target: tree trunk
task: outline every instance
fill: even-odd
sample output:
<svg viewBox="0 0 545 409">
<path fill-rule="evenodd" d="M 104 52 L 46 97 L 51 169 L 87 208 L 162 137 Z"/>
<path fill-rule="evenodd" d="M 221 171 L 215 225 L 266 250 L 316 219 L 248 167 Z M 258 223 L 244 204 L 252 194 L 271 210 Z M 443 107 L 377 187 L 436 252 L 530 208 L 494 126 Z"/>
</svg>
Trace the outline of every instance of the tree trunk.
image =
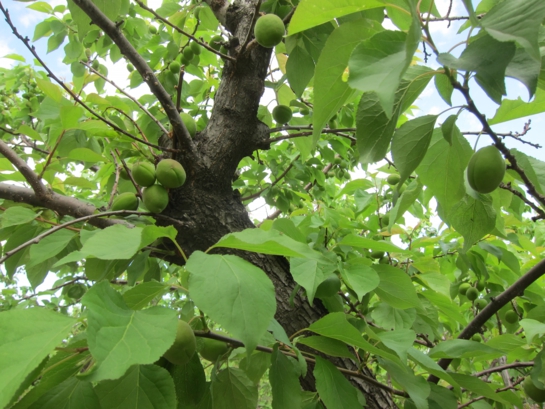
<svg viewBox="0 0 545 409">
<path fill-rule="evenodd" d="M 268 127 L 257 119 L 257 113 L 271 56 L 271 49 L 265 49 L 254 42 L 242 50 L 242 46 L 251 28 L 255 6 L 251 0 L 238 0 L 227 10 L 226 27 L 233 35 L 230 41 L 229 54 L 236 57 L 236 62 L 226 61 L 223 70 L 221 82 L 216 94 L 211 118 L 205 130 L 197 135 L 195 139 L 199 156 L 190 167 L 194 172 L 189 174 L 185 185 L 171 193 L 170 203 L 164 214 L 180 221 L 178 242 L 188 255 L 197 250 L 204 251 L 226 234 L 254 227 L 240 198 L 240 194 L 232 189 L 232 181 L 239 162 L 246 156 L 252 155 L 255 150 L 268 148 L 266 141 L 269 136 Z M 318 300 L 313 307 L 301 296 L 295 297 L 294 308 L 290 306 L 289 299 L 295 284 L 289 272 L 289 264 L 285 258 L 245 252 L 235 252 L 265 271 L 275 286 L 277 307 L 276 318 L 288 335 L 308 326 L 325 315 L 327 311 Z M 359 379 L 352 379 L 353 383 L 365 394 L 368 408 L 391 408 L 396 406 L 387 392 Z M 315 384 L 310 367 L 307 376 L 301 383 L 306 390 L 315 390 Z M 346 359 L 333 360 L 336 365 L 353 370 L 357 369 L 355 363 Z M 169 260 L 178 264 L 183 264 L 183 258 Z M 362 373 L 373 376 L 371 371 L 364 368 Z"/>
</svg>

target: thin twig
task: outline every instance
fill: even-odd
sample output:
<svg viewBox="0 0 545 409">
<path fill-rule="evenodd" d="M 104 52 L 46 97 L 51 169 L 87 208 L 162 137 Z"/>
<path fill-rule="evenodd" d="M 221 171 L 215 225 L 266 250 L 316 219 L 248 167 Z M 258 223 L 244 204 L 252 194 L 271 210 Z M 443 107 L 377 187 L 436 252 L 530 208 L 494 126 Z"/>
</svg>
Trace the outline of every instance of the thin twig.
<svg viewBox="0 0 545 409">
<path fill-rule="evenodd" d="M 522 193 L 516 190 L 511 186 L 511 182 L 508 183 L 508 184 L 507 184 L 502 183 L 504 182 L 500 183 L 499 187 L 510 192 L 514 195 L 520 198 L 523 202 L 529 206 L 537 213 L 538 213 L 540 219 L 545 219 L 545 211 L 526 198 Z"/>
</svg>

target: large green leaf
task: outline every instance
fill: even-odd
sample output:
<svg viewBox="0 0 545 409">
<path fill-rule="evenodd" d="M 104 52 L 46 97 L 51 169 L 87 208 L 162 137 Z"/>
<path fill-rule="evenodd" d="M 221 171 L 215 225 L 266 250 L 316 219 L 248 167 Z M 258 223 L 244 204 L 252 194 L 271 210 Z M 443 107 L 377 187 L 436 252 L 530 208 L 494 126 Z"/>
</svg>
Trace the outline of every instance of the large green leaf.
<svg viewBox="0 0 545 409">
<path fill-rule="evenodd" d="M 243 371 L 237 368 L 230 367 L 221 371 L 218 375 L 213 378 L 211 387 L 213 404 L 213 409 L 255 409 L 257 404 L 258 394 L 257 386 L 249 379 Z"/>
<path fill-rule="evenodd" d="M 140 284 L 133 288 L 126 291 L 123 295 L 124 300 L 128 307 L 134 310 L 144 309 L 153 299 L 161 296 L 168 291 L 169 291 L 170 287 L 168 284 L 160 283 L 156 281 L 149 281 Z"/>
<path fill-rule="evenodd" d="M 0 386 L 0 407 L 5 407 L 26 377 L 33 369 L 39 365 L 46 356 L 53 351 L 70 332 L 71 328 L 75 323 L 75 319 L 41 308 L 33 308 L 29 309 L 14 309 L 0 313 Z"/>
<path fill-rule="evenodd" d="M 405 181 L 418 166 L 426 154 L 433 132 L 435 123 L 437 119 L 437 115 L 426 115 L 405 122 L 394 134 L 392 142 L 392 157 L 401 177 L 399 185 Z"/>
<path fill-rule="evenodd" d="M 68 0 L 68 7 L 71 13 L 72 17 L 78 28 L 79 39 L 83 40 L 86 34 L 92 27 L 91 20 L 84 11 L 79 8 L 72 0 Z M 119 13 L 121 9 L 122 0 L 93 0 L 93 2 L 109 19 L 115 21 L 120 17 Z"/>
<path fill-rule="evenodd" d="M 344 282 L 348 286 L 355 292 L 360 300 L 361 300 L 363 296 L 373 290 L 378 286 L 380 281 L 376 271 L 366 264 L 364 260 L 359 258 L 355 258 L 348 261 L 340 271 Z"/>
<path fill-rule="evenodd" d="M 420 183 L 420 179 L 416 179 L 409 184 L 401 195 L 395 203 L 394 207 L 389 212 L 390 217 L 389 222 L 390 229 L 400 217 L 401 218 L 408 209 L 413 205 L 415 201 L 419 196 L 424 186 Z"/>
<path fill-rule="evenodd" d="M 344 409 L 349 408 L 353 409 L 362 408 L 357 396 L 356 388 L 346 379 L 332 363 L 318 356 L 316 359 L 316 365 L 313 372 L 316 379 L 316 388 L 321 399 L 328 409 Z"/>
<path fill-rule="evenodd" d="M 473 152 L 467 141 L 461 134 L 459 130 L 455 129 L 452 139 L 452 146 L 443 137 L 440 129 L 436 129 L 434 133 L 427 153 L 416 171 L 421 181 L 431 192 L 441 207 L 443 212 L 448 215 L 450 209 L 465 196 L 464 171 L 471 157 Z"/>
<path fill-rule="evenodd" d="M 496 212 L 492 205 L 492 199 L 484 195 L 480 195 L 478 200 L 467 194 L 461 201 L 453 206 L 448 216 L 448 220 L 452 227 L 464 237 L 464 245 L 463 250 L 466 251 L 470 249 L 474 243 L 481 239 L 485 235 L 494 229 L 496 222 Z"/>
<path fill-rule="evenodd" d="M 126 304 L 121 294 L 112 289 L 108 282 L 103 281 L 93 286 L 83 297 L 82 302 L 88 309 L 88 321 L 87 338 L 90 351 L 99 366 L 87 376 L 88 380 L 95 381 L 120 378 L 131 366 L 139 364 L 143 365 L 150 364 L 158 360 L 161 356 L 174 342 L 177 325 L 177 317 L 175 311 L 162 307 L 156 306 L 140 311 L 131 310 Z"/>
<path fill-rule="evenodd" d="M 30 260 L 26 267 L 34 266 L 50 258 L 55 256 L 65 249 L 66 247 L 76 234 L 75 232 L 68 230 L 60 230 L 42 239 L 39 243 L 38 243 L 31 246 L 29 250 Z"/>
<path fill-rule="evenodd" d="M 372 239 L 365 238 L 354 234 L 352 234 L 344 237 L 339 244 L 341 245 L 357 247 L 369 249 L 375 251 L 382 251 L 398 253 L 408 253 L 411 251 L 402 249 L 393 244 L 389 242 L 383 241 L 376 241 Z"/>
<path fill-rule="evenodd" d="M 509 405 L 509 402 L 504 399 L 487 383 L 475 377 L 458 373 L 449 372 L 452 378 L 462 387 L 474 393 L 478 396 L 483 396 L 490 399 Z"/>
<path fill-rule="evenodd" d="M 102 408 L 119 409 L 131 408 L 146 409 L 177 409 L 177 402 L 173 379 L 167 370 L 155 365 L 134 365 L 120 378 L 115 380 L 103 381 L 96 386 L 95 391 L 99 399 Z"/>
<path fill-rule="evenodd" d="M 399 362 L 391 361 L 379 358 L 379 362 L 387 371 L 389 375 L 406 390 L 409 395 L 419 409 L 428 409 L 428 404 L 427 399 L 431 391 L 430 383 L 429 383 L 421 376 L 417 376 L 405 365 L 400 364 Z"/>
<path fill-rule="evenodd" d="M 137 227 L 133 228 L 129 228 L 122 225 L 117 224 L 99 231 L 86 241 L 80 252 L 83 256 L 92 256 L 104 260 L 114 260 L 129 259 L 133 257 L 140 248 L 142 229 Z"/>
<path fill-rule="evenodd" d="M 535 60 L 540 61 L 541 59 L 538 42 L 538 37 L 539 29 L 545 16 L 545 3 L 540 0 L 511 0 L 498 4 L 483 16 L 481 23 L 488 33 L 497 40 L 502 42 L 515 41 L 519 43 Z"/>
<path fill-rule="evenodd" d="M 510 62 L 506 70 L 506 76 L 518 79 L 521 82 L 527 87 L 530 99 L 533 97 L 536 91 L 541 68 L 541 61 L 533 59 L 524 49 L 517 49 L 514 57 Z"/>
<path fill-rule="evenodd" d="M 308 300 L 312 304 L 316 290 L 320 283 L 325 280 L 328 276 L 332 274 L 336 267 L 334 264 L 326 263 L 321 263 L 318 261 L 313 259 L 295 258 L 290 258 L 290 271 L 295 281 L 305 289 Z"/>
<path fill-rule="evenodd" d="M 515 100 L 504 99 L 493 117 L 488 121 L 491 125 L 496 124 L 545 112 L 545 90 L 537 89 L 535 97 L 532 102 L 525 102 L 520 97 Z"/>
<path fill-rule="evenodd" d="M 305 30 L 342 16 L 360 11 L 384 6 L 383 2 L 379 0 L 367 0 L 363 2 L 356 0 L 302 0 L 297 7 L 289 25 L 289 35 Z"/>
<path fill-rule="evenodd" d="M 381 105 L 387 117 L 391 118 L 394 112 L 394 104 L 397 90 L 402 77 L 410 63 L 418 43 L 413 36 L 412 27 L 408 35 L 402 32 L 394 31 L 386 31 L 378 33 L 355 48 L 349 61 L 349 78 L 348 82 L 351 87 L 365 92 L 374 91 L 377 95 Z"/>
<path fill-rule="evenodd" d="M 309 82 L 313 78 L 315 65 L 313 60 L 306 50 L 303 47 L 297 46 L 289 52 L 289 57 L 286 66 L 286 71 L 289 83 L 296 96 L 300 98 Z"/>
<path fill-rule="evenodd" d="M 249 352 L 255 348 L 268 326 L 276 311 L 276 305 L 274 287 L 271 281 L 262 270 L 250 263 L 236 256 L 207 255 L 201 252 L 194 252 L 188 260 L 186 267 L 190 273 L 189 282 L 189 292 L 196 305 L 235 337 L 242 340 Z"/>
<path fill-rule="evenodd" d="M 71 377 L 43 394 L 29 409 L 103 409 L 94 390 L 91 382 L 82 381 L 75 378 Z"/>
<path fill-rule="evenodd" d="M 488 354 L 499 357 L 504 354 L 502 351 L 490 347 L 481 343 L 473 341 L 461 339 L 455 339 L 442 342 L 430 350 L 429 355 L 432 358 L 469 358 L 476 357 L 483 354 Z"/>
<path fill-rule="evenodd" d="M 232 233 L 228 234 L 221 239 L 212 248 L 222 247 L 238 249 L 266 254 L 279 255 L 289 257 L 298 257 L 316 259 L 321 259 L 322 255 L 305 244 L 295 240 L 277 230 L 246 229 L 240 232 Z"/>
<path fill-rule="evenodd" d="M 380 285 L 374 290 L 380 298 L 391 306 L 400 309 L 406 309 L 414 307 L 422 307 L 417 296 L 415 288 L 409 276 L 402 270 L 389 265 L 376 264 L 372 266 L 378 273 L 380 280 Z"/>
<path fill-rule="evenodd" d="M 344 342 L 349 345 L 356 346 L 370 353 L 390 359 L 397 360 L 396 356 L 380 349 L 374 346 L 363 338 L 360 332 L 353 325 L 348 322 L 345 313 L 337 312 L 335 313 L 331 313 L 312 324 L 308 329 L 311 331 L 326 337 L 332 338 Z"/>
<path fill-rule="evenodd" d="M 316 142 L 319 137 L 321 130 L 330 118 L 338 111 L 353 92 L 348 85 L 342 78 L 353 50 L 360 42 L 368 38 L 381 29 L 377 23 L 365 20 L 358 20 L 341 25 L 329 37 L 316 64 L 314 86 L 313 137 Z"/>
<path fill-rule="evenodd" d="M 202 363 L 198 354 L 194 354 L 190 361 L 184 365 L 172 365 L 169 371 L 174 381 L 175 389 L 179 407 L 183 407 L 185 409 L 196 409 L 203 398 L 209 389 L 206 380 L 206 375 L 203 368 Z"/>
<path fill-rule="evenodd" d="M 488 95 L 491 99 L 500 104 L 502 96 L 506 94 L 505 83 L 505 75 L 507 67 L 509 63 L 515 55 L 516 47 L 514 43 L 503 43 L 496 40 L 489 35 L 485 35 L 478 38 L 470 43 L 458 59 L 449 54 L 440 54 L 438 58 L 439 62 L 451 68 L 467 71 L 472 71 L 476 72 L 476 79 L 478 83 Z"/>
<path fill-rule="evenodd" d="M 269 371 L 269 379 L 272 390 L 272 405 L 273 409 L 297 409 L 301 407 L 302 399 L 302 392 L 299 380 L 300 375 L 297 363 L 294 359 L 285 355 L 275 348 L 271 358 L 271 367 Z"/>
<path fill-rule="evenodd" d="M 0 215 L 0 219 L 1 227 L 4 228 L 8 227 L 27 223 L 33 220 L 38 216 L 33 210 L 23 207 L 18 206 L 14 206 L 7 209 Z"/>
<path fill-rule="evenodd" d="M 385 346 L 395 351 L 404 363 L 407 359 L 407 354 L 410 348 L 411 349 L 416 338 L 416 334 L 413 330 L 405 329 L 397 329 L 399 330 L 385 331 L 377 334 L 378 337 Z"/>
<path fill-rule="evenodd" d="M 350 359 L 354 359 L 354 355 L 350 353 L 345 343 L 338 340 L 326 337 L 320 336 L 308 336 L 303 338 L 298 339 L 297 343 L 305 345 L 328 355 L 332 356 L 349 358 Z"/>
</svg>

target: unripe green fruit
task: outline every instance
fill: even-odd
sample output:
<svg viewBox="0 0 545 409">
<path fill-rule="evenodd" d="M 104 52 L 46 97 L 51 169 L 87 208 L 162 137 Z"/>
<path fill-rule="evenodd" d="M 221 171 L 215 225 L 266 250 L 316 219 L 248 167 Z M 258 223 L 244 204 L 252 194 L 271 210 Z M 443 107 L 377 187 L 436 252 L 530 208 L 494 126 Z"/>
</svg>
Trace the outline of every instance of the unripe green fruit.
<svg viewBox="0 0 545 409">
<path fill-rule="evenodd" d="M 111 211 L 126 210 L 136 210 L 138 207 L 138 200 L 137 196 L 133 193 L 129 192 L 125 192 L 117 196 L 114 200 L 111 207 Z"/>
<path fill-rule="evenodd" d="M 221 54 L 228 55 L 229 53 L 229 51 L 225 46 L 221 45 L 219 51 Z"/>
<path fill-rule="evenodd" d="M 150 25 L 149 28 L 149 32 L 152 34 L 157 34 L 158 31 L 156 27 L 152 25 Z"/>
<path fill-rule="evenodd" d="M 194 55 L 198 55 L 201 54 L 201 48 L 199 44 L 195 42 L 191 42 L 190 47 L 190 48 L 194 54 Z"/>
<path fill-rule="evenodd" d="M 388 226 L 389 224 L 390 219 L 388 214 L 385 214 L 382 218 L 381 222 L 383 226 Z"/>
<path fill-rule="evenodd" d="M 468 283 L 462 283 L 459 287 L 459 288 L 458 292 L 463 295 L 466 295 L 467 291 L 471 288 L 471 285 Z"/>
<path fill-rule="evenodd" d="M 75 299 L 80 299 L 86 293 L 87 289 L 87 288 L 84 284 L 78 283 L 69 286 L 66 291 L 66 295 L 70 298 Z"/>
<path fill-rule="evenodd" d="M 474 287 L 470 287 L 465 294 L 468 299 L 468 300 L 473 301 L 477 299 L 479 295 L 479 291 L 475 288 Z"/>
<path fill-rule="evenodd" d="M 129 175 L 127 171 L 123 166 L 120 170 L 120 177 L 125 180 L 130 180 L 130 179 Z"/>
<path fill-rule="evenodd" d="M 523 383 L 523 389 L 526 395 L 530 398 L 536 402 L 540 403 L 545 402 L 545 390 L 541 389 L 540 389 L 536 386 L 535 386 L 530 377 L 527 377 Z"/>
<path fill-rule="evenodd" d="M 380 251 L 374 250 L 376 251 L 372 251 L 371 256 L 371 257 L 375 259 L 379 259 L 383 257 L 384 257 L 385 253 L 384 251 Z"/>
<path fill-rule="evenodd" d="M 174 74 L 179 74 L 181 66 L 179 62 L 177 61 L 172 61 L 169 66 L 170 71 Z"/>
<path fill-rule="evenodd" d="M 85 54 L 88 58 L 90 57 L 92 53 L 90 49 L 88 48 L 85 49 Z"/>
<path fill-rule="evenodd" d="M 179 319 L 177 328 L 176 337 L 173 345 L 162 355 L 170 362 L 177 365 L 184 365 L 189 361 L 196 351 L 196 339 L 193 330 L 187 322 L 180 320 Z"/>
<path fill-rule="evenodd" d="M 485 287 L 485 282 L 481 280 L 480 280 L 476 282 L 476 287 L 479 291 L 483 291 Z"/>
<path fill-rule="evenodd" d="M 281 18 L 274 14 L 268 14 L 259 18 L 255 24 L 254 33 L 257 42 L 262 46 L 266 48 L 272 48 L 281 42 L 285 32 L 285 26 Z"/>
<path fill-rule="evenodd" d="M 221 48 L 221 44 L 224 40 L 222 36 L 218 35 L 217 35 L 213 37 L 212 38 L 209 43 L 210 47 L 217 51 Z"/>
<path fill-rule="evenodd" d="M 505 313 L 505 321 L 508 323 L 513 324 L 517 323 L 519 318 L 516 312 L 512 310 L 510 310 Z"/>
<path fill-rule="evenodd" d="M 160 213 L 167 207 L 169 200 L 168 193 L 163 186 L 155 184 L 143 190 L 143 201 L 146 208 L 151 212 L 156 213 Z"/>
<path fill-rule="evenodd" d="M 157 181 L 165 187 L 170 188 L 177 188 L 181 186 L 185 183 L 186 177 L 186 173 L 183 167 L 180 163 L 175 160 L 171 159 L 162 159 L 158 164 L 156 170 Z"/>
<path fill-rule="evenodd" d="M 391 185 L 396 185 L 398 184 L 400 180 L 400 176 L 397 174 L 392 174 L 387 177 L 387 183 Z"/>
<path fill-rule="evenodd" d="M 482 342 L 482 338 L 481 334 L 477 333 L 473 335 L 471 339 L 476 342 Z"/>
<path fill-rule="evenodd" d="M 477 299 L 475 302 L 475 306 L 478 310 L 482 310 L 483 309 L 488 305 L 488 301 L 486 299 L 482 298 L 481 299 Z"/>
<path fill-rule="evenodd" d="M 228 347 L 226 343 L 218 340 L 208 338 L 204 338 L 203 343 L 202 349 L 200 351 L 200 355 L 205 359 L 212 362 L 215 362 L 228 351 Z"/>
<path fill-rule="evenodd" d="M 194 56 L 194 53 L 190 47 L 186 47 L 183 51 L 183 57 L 187 59 L 187 60 L 191 60 Z"/>
<path fill-rule="evenodd" d="M 328 277 L 321 283 L 318 286 L 314 295 L 319 298 L 330 297 L 336 294 L 341 289 L 341 284 L 340 280 L 337 275 L 333 274 Z"/>
<path fill-rule="evenodd" d="M 334 164 L 339 165 L 342 163 L 342 159 L 339 157 L 335 157 L 334 160 Z"/>
<path fill-rule="evenodd" d="M 100 65 L 100 64 L 98 60 L 94 60 L 91 65 L 93 69 L 98 70 L 98 69 Z"/>
<path fill-rule="evenodd" d="M 186 113 L 181 113 L 180 115 L 182 120 L 184 123 L 191 137 L 194 138 L 197 131 L 196 123 L 193 117 Z"/>
<path fill-rule="evenodd" d="M 504 160 L 498 149 L 495 146 L 491 145 L 480 149 L 471 157 L 467 169 L 467 175 L 470 186 L 476 191 L 483 194 L 492 192 L 497 188 L 503 179 L 506 169 Z"/>
<path fill-rule="evenodd" d="M 272 115 L 275 121 L 280 124 L 284 124 L 289 122 L 291 120 L 292 116 L 292 111 L 289 106 L 282 105 L 278 105 L 272 110 Z"/>
<path fill-rule="evenodd" d="M 133 72 L 135 68 L 134 67 L 131 63 L 128 63 L 126 67 L 129 72 Z"/>
<path fill-rule="evenodd" d="M 136 183 L 137 183 L 141 186 L 147 187 L 153 185 L 156 179 L 155 168 L 153 164 L 149 162 L 138 162 L 133 165 L 132 170 L 132 175 Z"/>
<path fill-rule="evenodd" d="M 307 108 L 301 108 L 299 112 L 300 112 L 301 115 L 305 116 L 309 114 L 310 112 L 311 111 Z"/>
</svg>

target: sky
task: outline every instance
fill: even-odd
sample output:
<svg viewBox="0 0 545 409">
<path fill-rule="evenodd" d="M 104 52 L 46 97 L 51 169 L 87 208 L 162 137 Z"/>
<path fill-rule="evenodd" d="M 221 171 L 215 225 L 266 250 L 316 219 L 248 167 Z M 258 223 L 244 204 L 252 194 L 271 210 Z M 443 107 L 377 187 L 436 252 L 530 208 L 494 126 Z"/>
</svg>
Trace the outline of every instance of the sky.
<svg viewBox="0 0 545 409">
<path fill-rule="evenodd" d="M 26 8 L 29 3 L 5 0 L 2 2 L 9 10 L 14 23 L 23 35 L 32 38 L 36 24 L 48 16 Z M 11 67 L 16 61 L 2 57 L 11 53 L 23 55 L 29 63 L 34 60 L 31 54 L 12 33 L 4 18 L 0 18 L 0 67 Z M 447 21 L 431 23 L 431 34 L 440 51 L 445 52 L 460 42 L 466 40 L 467 30 L 460 35 L 453 35 L 463 22 L 454 21 L 449 29 Z M 432 80 L 415 104 L 419 108 L 414 111 L 414 115 L 438 114 L 450 107 L 438 96 Z M 47 39 L 43 38 L 34 43 L 39 54 L 62 80 L 70 81 L 71 77 L 70 69 L 62 63 L 63 53 L 62 46 L 57 50 L 49 54 L 46 53 Z M 491 101 L 475 83 L 471 88 L 472 96 L 480 110 L 489 118 L 493 117 L 498 105 Z M 531 116 L 533 129 L 524 137 L 528 141 L 545 145 L 542 129 L 545 129 L 545 114 Z M 125 62 L 121 60 L 122 69 L 116 69 L 108 59 L 105 64 L 110 74 L 109 78 L 119 85 L 124 86 L 128 85 Z M 519 97 L 527 101 L 528 95 L 526 88 L 517 81 L 507 78 L 508 99 L 515 99 Z M 461 131 L 478 131 L 482 128 L 476 118 L 468 113 L 462 113 L 457 123 Z M 545 152 L 520 143 L 510 138 L 505 141 L 510 148 L 516 148 L 545 162 Z M 493 129 L 498 132 L 521 132 L 524 126 L 525 118 L 494 126 Z M 256 200 L 252 205 L 252 217 L 262 219 L 271 210 L 263 207 L 263 201 Z M 460 16 L 467 15 L 461 0 L 454 0 L 450 16 Z M 449 0 L 435 0 L 440 14 L 445 14 L 448 8 Z M 262 99 L 262 104 L 267 105 L 274 97 L 272 90 L 268 89 Z M 462 105 L 464 101 L 459 93 L 455 92 L 453 96 L 453 105 Z M 489 137 L 482 136 L 479 140 L 478 148 L 492 143 Z M 66 0 L 43 0 L 53 6 L 66 4 Z M 154 9 L 160 6 L 162 0 L 148 0 L 148 5 Z M 426 64 L 433 68 L 441 67 L 432 56 Z M 149 91 L 143 88 L 139 90 L 128 90 L 132 95 L 138 96 Z M 48 280 L 39 288 L 43 289 L 51 287 L 53 275 L 49 275 Z M 452 110 L 441 116 L 438 121 L 440 123 L 457 110 Z M 396 29 L 387 19 L 384 27 L 391 29 Z M 406 221 L 406 225 L 413 225 L 417 222 L 409 217 Z M 475 136 L 471 136 L 467 138 L 473 147 Z M 453 54 L 457 55 L 463 47 L 454 48 Z M 355 171 L 353 177 L 362 177 L 363 173 Z"/>
</svg>

